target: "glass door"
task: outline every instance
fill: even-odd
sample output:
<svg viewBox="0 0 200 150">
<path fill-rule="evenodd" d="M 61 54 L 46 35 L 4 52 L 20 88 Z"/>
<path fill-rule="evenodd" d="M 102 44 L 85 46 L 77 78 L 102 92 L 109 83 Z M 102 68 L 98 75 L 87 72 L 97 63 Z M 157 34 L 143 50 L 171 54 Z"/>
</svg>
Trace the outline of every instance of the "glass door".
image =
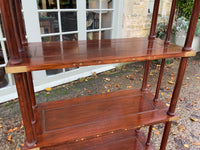
<svg viewBox="0 0 200 150">
<path fill-rule="evenodd" d="M 123 0 L 115 0 L 117 1 L 109 0 L 27 0 L 22 0 L 23 11 L 28 41 L 31 42 L 37 42 L 64 41 L 87 40 L 119 38 L 121 37 L 122 20 L 123 4 Z M 90 75 L 94 72 L 100 72 L 111 69 L 115 66 L 111 65 L 102 65 L 100 66 L 94 66 L 75 68 L 68 68 L 49 70 L 39 71 L 33 72 L 34 83 L 36 86 L 36 90 L 41 90 L 49 86 L 54 86 L 68 82 L 83 77 Z"/>
</svg>

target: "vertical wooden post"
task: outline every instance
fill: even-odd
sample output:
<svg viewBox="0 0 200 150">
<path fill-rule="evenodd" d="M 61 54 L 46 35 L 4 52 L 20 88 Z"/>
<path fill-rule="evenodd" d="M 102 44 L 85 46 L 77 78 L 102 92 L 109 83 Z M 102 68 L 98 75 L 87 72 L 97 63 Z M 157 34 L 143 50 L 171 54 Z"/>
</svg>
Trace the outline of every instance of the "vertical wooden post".
<svg viewBox="0 0 200 150">
<path fill-rule="evenodd" d="M 169 109 L 167 113 L 172 116 L 174 115 L 175 109 L 179 95 L 183 79 L 187 63 L 188 59 L 189 58 L 185 57 L 183 59 L 182 57 L 179 67 L 179 69 L 177 77 L 176 82 L 173 93 Z M 165 127 L 162 140 L 160 148 L 160 150 L 165 150 L 166 147 L 169 134 L 171 125 L 171 122 L 167 122 L 165 126 Z"/>
<path fill-rule="evenodd" d="M 32 108 L 31 101 L 30 99 L 28 89 L 27 91 L 28 86 L 27 82 L 26 73 L 17 73 L 19 74 L 14 74 L 16 85 L 17 90 L 19 98 L 19 102 L 22 116 L 24 124 L 25 130 L 26 140 L 26 144 L 28 147 L 32 146 L 36 144 L 36 134 L 35 132 L 32 124 L 34 119 Z"/>
<path fill-rule="evenodd" d="M 151 26 L 149 38 L 149 42 L 151 43 L 153 43 L 153 41 L 155 38 L 155 33 L 157 22 L 159 8 L 160 0 L 155 0 L 154 4 L 154 8 L 153 13 Z M 147 82 L 149 73 L 150 66 L 150 62 L 148 59 L 145 64 L 144 71 L 143 81 L 142 85 L 142 89 L 141 89 L 142 91 L 146 90 L 147 86 Z M 152 48 L 148 47 L 148 50 Z M 152 45 L 154 44 L 150 44 Z"/>
<path fill-rule="evenodd" d="M 160 68 L 159 78 L 158 79 L 156 91 L 154 99 L 155 103 L 156 102 L 158 101 L 159 93 L 161 85 L 163 75 L 164 71 L 165 63 L 166 59 L 162 59 L 161 65 Z"/>
<path fill-rule="evenodd" d="M 153 45 L 153 41 L 155 38 L 155 34 L 157 22 L 159 8 L 160 0 L 155 0 L 154 4 L 154 8 L 153 13 L 151 26 L 149 38 L 149 42 L 151 43 L 150 46 L 151 44 L 150 48 L 148 45 L 148 50 L 151 49 L 152 49 Z M 143 81 L 142 86 L 142 91 L 146 90 L 147 86 L 147 82 L 150 68 L 150 64 L 151 64 L 149 60 L 147 60 L 145 64 L 144 71 Z M 147 140 L 146 144 L 149 145 L 150 143 L 150 142 L 152 131 L 153 126 L 152 125 L 149 127 L 149 131 Z"/>
<path fill-rule="evenodd" d="M 147 60 L 144 67 L 144 74 L 143 78 L 142 89 L 140 90 L 145 91 L 147 88 L 147 82 L 150 68 L 150 62 L 151 61 Z"/>
<path fill-rule="evenodd" d="M 181 60 L 178 73 L 177 77 L 176 82 L 172 96 L 170 106 L 168 111 L 168 115 L 172 116 L 174 115 L 176 114 L 174 114 L 177 102 L 181 88 L 182 83 L 185 71 L 187 64 L 188 58 L 186 57 L 182 58 L 181 59 Z"/>
<path fill-rule="evenodd" d="M 8 0 L 10 7 L 11 16 L 10 16 L 12 19 L 13 26 L 14 32 L 13 34 L 15 34 L 15 39 L 17 43 L 18 49 L 19 52 L 23 51 L 21 40 L 20 36 L 19 27 L 17 15 L 18 12 L 17 12 L 14 2 L 14 0 Z"/>
<path fill-rule="evenodd" d="M 166 148 L 167 142 L 169 135 L 171 126 L 171 122 L 166 122 L 165 125 L 165 127 L 162 140 L 161 143 L 160 150 L 165 150 Z"/>
<path fill-rule="evenodd" d="M 9 50 L 10 63 L 13 64 L 19 64 L 23 61 L 22 60 L 20 57 L 19 50 L 18 52 L 18 47 L 15 34 L 14 34 L 15 32 L 14 25 L 12 20 L 9 2 L 8 0 L 0 0 L 0 4 L 1 12 L 2 17 L 3 25 L 5 32 L 7 42 L 8 52 Z"/>
<path fill-rule="evenodd" d="M 28 86 L 29 96 L 31 101 L 31 105 L 33 110 L 33 122 L 35 125 L 36 121 L 36 110 L 37 106 L 35 96 L 33 82 L 32 76 L 31 72 L 28 72 L 26 73 Z"/>
<path fill-rule="evenodd" d="M 199 0 L 195 0 L 192 14 L 189 27 L 186 39 L 185 44 L 183 48 L 184 51 L 192 50 L 191 48 L 194 36 L 194 35 L 196 28 L 197 22 L 199 17 L 200 9 L 200 2 Z"/>
<path fill-rule="evenodd" d="M 154 40 L 155 38 L 155 33 L 157 22 L 159 8 L 160 0 L 155 0 L 154 4 L 154 8 L 153 13 L 151 26 L 149 38 L 150 40 Z"/>
<path fill-rule="evenodd" d="M 21 42 L 23 46 L 27 45 L 27 40 L 25 35 L 26 31 L 25 33 L 25 27 L 23 19 L 23 15 L 21 9 L 21 5 L 20 0 L 14 0 L 14 4 L 16 8 L 16 14 L 18 26 L 20 37 Z"/>
<path fill-rule="evenodd" d="M 169 20 L 168 26 L 167 33 L 165 41 L 165 47 L 167 47 L 170 43 L 170 38 L 172 27 L 174 17 L 175 11 L 177 0 L 173 0 L 172 2 L 170 15 Z M 162 59 L 160 70 L 160 72 L 157 84 L 156 92 L 155 96 L 154 101 L 157 101 L 158 99 L 160 88 L 163 75 L 165 63 L 166 60 L 164 59 Z"/>
<path fill-rule="evenodd" d="M 173 93 L 169 110 L 168 109 L 168 114 L 170 115 L 174 115 L 174 113 L 176 105 L 180 91 L 183 78 L 187 63 L 188 59 L 189 58 L 182 58 L 180 63 L 178 75 L 175 86 Z M 199 0 L 195 0 L 192 14 L 188 31 L 187 36 L 184 47 L 183 46 L 183 51 L 191 50 L 192 43 L 196 27 L 200 11 L 200 2 Z"/>
<path fill-rule="evenodd" d="M 147 138 L 146 145 L 150 146 L 148 145 L 150 145 L 151 137 L 153 126 L 154 125 L 150 125 L 149 128 L 148 137 Z"/>
<path fill-rule="evenodd" d="M 165 42 L 165 44 L 169 44 L 170 42 L 170 37 L 172 29 L 173 22 L 175 11 L 177 0 L 173 0 L 172 3 L 170 15 L 169 20 L 167 32 Z"/>
<path fill-rule="evenodd" d="M 187 63 L 188 59 L 187 57 L 183 57 L 185 58 L 181 58 L 181 60 L 180 64 L 177 78 L 172 97 L 169 109 L 167 113 L 172 116 L 174 115 L 175 109 L 179 95 L 183 79 Z M 199 0 L 195 0 L 193 9 L 191 18 L 189 27 L 185 44 L 183 48 L 183 51 L 186 51 L 191 50 L 192 43 L 196 27 L 200 11 L 200 2 Z M 171 122 L 167 122 L 165 126 L 165 127 L 162 140 L 160 149 L 163 150 L 165 150 L 167 143 L 169 132 L 170 132 Z"/>
</svg>

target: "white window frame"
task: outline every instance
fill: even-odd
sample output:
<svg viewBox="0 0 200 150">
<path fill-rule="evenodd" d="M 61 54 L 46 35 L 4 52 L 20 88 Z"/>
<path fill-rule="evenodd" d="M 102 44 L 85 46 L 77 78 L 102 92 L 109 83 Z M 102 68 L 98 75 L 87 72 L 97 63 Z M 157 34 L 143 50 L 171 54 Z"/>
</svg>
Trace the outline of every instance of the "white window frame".
<svg viewBox="0 0 200 150">
<path fill-rule="evenodd" d="M 54 33 L 46 35 L 40 34 L 39 13 L 37 12 L 47 11 L 45 10 L 38 10 L 37 5 L 37 0 L 21 0 L 22 4 L 25 24 L 27 36 L 28 38 L 28 42 L 41 42 L 41 37 L 52 35 L 60 35 L 60 40 L 62 40 L 61 36 L 64 34 L 78 33 L 78 40 L 86 40 L 87 36 L 87 32 L 95 31 L 99 31 L 105 30 L 100 28 L 96 30 L 86 30 L 86 0 L 77 0 L 77 9 L 68 9 L 63 11 L 77 11 L 77 18 L 78 22 L 77 25 L 78 27 L 76 32 L 70 32 L 62 33 L 61 27 L 62 29 L 61 23 L 59 23 L 60 33 Z M 33 74 L 34 83 L 36 92 L 44 89 L 47 87 L 51 87 L 66 83 L 77 79 L 91 75 L 94 72 L 98 73 L 104 71 L 111 69 L 115 67 L 115 65 L 111 65 L 107 65 L 91 66 L 81 67 L 77 69 L 71 71 L 65 72 L 50 76 L 47 76 L 45 70 L 39 71 L 35 71 L 31 74 Z M 112 8 L 113 13 L 112 24 L 113 24 L 111 28 L 107 28 L 107 30 L 112 29 L 112 33 L 111 38 L 121 38 L 122 27 L 123 9 L 123 0 L 113 0 L 113 10 Z M 12 75 L 8 74 L 9 82 L 9 86 L 0 89 L 0 103 L 7 101 L 11 99 L 17 98 L 16 88 L 13 83 Z M 1 29 L 0 31 L 0 41 L 2 45 L 5 60 L 5 64 L 1 65 L 0 67 L 5 67 L 5 65 L 8 61 L 4 43 L 6 39 L 2 36 Z M 101 38 L 101 34 L 99 34 L 99 39 Z M 57 0 L 58 5 L 60 0 Z M 47 10 L 50 11 L 57 11 L 55 10 Z M 100 10 L 104 12 L 104 9 Z M 60 18 L 59 22 L 61 22 Z"/>
<path fill-rule="evenodd" d="M 0 88 L 0 103 L 1 103 L 5 102 L 9 100 L 17 97 L 16 89 L 13 78 L 11 74 L 9 74 L 7 75 L 8 79 L 8 85 L 2 88 Z M 6 51 L 6 47 L 5 45 L 6 39 L 3 35 L 3 30 L 0 25 L 0 42 L 2 49 L 4 60 L 4 64 L 0 64 L 0 68 L 4 68 L 6 65 L 8 61 L 8 56 Z"/>
</svg>

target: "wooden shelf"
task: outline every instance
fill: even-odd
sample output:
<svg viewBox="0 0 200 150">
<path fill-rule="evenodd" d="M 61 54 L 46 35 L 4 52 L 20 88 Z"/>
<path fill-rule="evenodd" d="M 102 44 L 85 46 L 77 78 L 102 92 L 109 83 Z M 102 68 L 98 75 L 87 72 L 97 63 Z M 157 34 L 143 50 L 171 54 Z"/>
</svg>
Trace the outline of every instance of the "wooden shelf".
<svg viewBox="0 0 200 150">
<path fill-rule="evenodd" d="M 146 139 L 145 135 L 141 132 L 136 133 L 134 130 L 129 130 L 127 131 L 126 131 L 100 136 L 96 138 L 88 139 L 90 140 L 77 141 L 73 143 L 63 144 L 58 145 L 50 147 L 45 147 L 40 149 L 43 150 L 85 150 L 134 150 L 147 150 L 145 149 L 151 150 L 155 150 L 155 148 L 150 144 L 148 147 L 145 143 Z"/>
<path fill-rule="evenodd" d="M 182 47 L 172 44 L 171 43 L 168 47 L 164 45 L 164 41 L 157 39 L 152 42 L 149 41 L 148 38 L 132 38 L 128 39 L 111 39 L 107 40 L 79 41 L 57 42 L 31 43 L 30 42 L 26 48 L 28 52 L 29 57 L 23 59 L 23 63 L 16 65 L 7 64 L 6 71 L 8 73 L 16 73 L 33 71 L 40 70 L 44 70 L 64 68 L 77 67 L 84 66 L 105 64 L 116 63 L 137 61 L 152 60 L 165 58 L 184 57 L 188 57 L 193 56 L 197 53 L 194 51 L 188 51 L 186 52 L 182 51 Z"/>
<path fill-rule="evenodd" d="M 111 93 L 88 96 L 84 97 L 74 98 L 66 100 L 62 100 L 53 102 L 39 104 L 37 111 L 38 116 L 37 120 L 37 147 L 44 147 L 56 145 L 66 142 L 73 142 L 77 140 L 85 139 L 93 137 L 99 134 L 100 135 L 103 133 L 109 133 L 115 131 L 126 129 L 135 129 L 144 126 L 162 122 L 175 120 L 178 118 L 175 116 L 171 117 L 167 115 L 167 108 L 165 104 L 161 101 L 157 102 L 153 102 L 153 95 L 148 91 L 142 93 L 140 89 L 131 90 L 119 91 Z"/>
</svg>

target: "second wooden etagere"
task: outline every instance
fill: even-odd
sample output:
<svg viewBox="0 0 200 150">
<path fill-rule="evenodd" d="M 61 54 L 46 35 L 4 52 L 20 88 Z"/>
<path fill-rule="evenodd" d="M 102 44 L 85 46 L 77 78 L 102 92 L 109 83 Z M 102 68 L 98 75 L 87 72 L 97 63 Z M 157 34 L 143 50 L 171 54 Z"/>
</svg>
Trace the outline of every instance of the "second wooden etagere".
<svg viewBox="0 0 200 150">
<path fill-rule="evenodd" d="M 56 42 L 48 43 L 43 42 L 39 43 L 28 43 L 25 37 L 25 31 L 20 4 L 20 0 L 0 0 L 0 4 L 2 19 L 6 37 L 9 54 L 9 61 L 6 67 L 6 72 L 14 74 L 19 100 L 20 107 L 25 129 L 25 145 L 24 149 L 61 149 L 79 150 L 88 149 L 124 150 L 129 149 L 154 149 L 150 141 L 153 125 L 161 122 L 165 123 L 165 127 L 161 144 L 160 149 L 165 150 L 172 121 L 178 118 L 174 113 L 181 87 L 187 63 L 189 57 L 196 54 L 191 48 L 194 34 L 200 10 L 200 0 L 195 0 L 193 10 L 185 44 L 183 48 L 169 42 L 175 10 L 177 0 L 172 1 L 171 11 L 166 39 L 165 41 L 155 38 L 155 32 L 157 21 L 160 0 L 155 0 L 150 33 L 149 37 L 143 38 L 116 39 L 89 41 Z M 31 71 L 64 68 L 103 64 L 139 61 L 145 61 L 145 65 L 143 83 L 141 89 L 137 89 L 113 92 L 108 94 L 102 94 L 63 100 L 40 104 L 36 103 Z M 181 56 L 181 60 L 176 81 L 169 108 L 158 99 L 166 58 L 173 58 Z M 155 60 L 162 59 L 156 92 L 153 94 L 147 90 L 147 83 L 150 65 L 150 60 Z M 150 126 L 147 139 L 139 129 L 144 126 Z"/>
</svg>

